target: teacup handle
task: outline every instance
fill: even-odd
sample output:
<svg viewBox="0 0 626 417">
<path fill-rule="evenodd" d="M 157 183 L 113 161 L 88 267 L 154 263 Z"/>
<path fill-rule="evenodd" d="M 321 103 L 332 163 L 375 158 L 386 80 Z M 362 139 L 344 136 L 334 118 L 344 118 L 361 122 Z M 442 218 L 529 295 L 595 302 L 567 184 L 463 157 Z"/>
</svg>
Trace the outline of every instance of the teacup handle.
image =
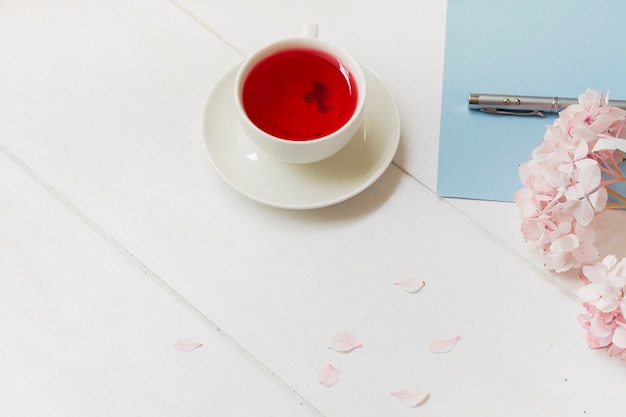
<svg viewBox="0 0 626 417">
<path fill-rule="evenodd" d="M 303 24 L 302 31 L 302 35 L 303 37 L 316 38 L 318 37 L 318 24 L 308 22 Z"/>
</svg>

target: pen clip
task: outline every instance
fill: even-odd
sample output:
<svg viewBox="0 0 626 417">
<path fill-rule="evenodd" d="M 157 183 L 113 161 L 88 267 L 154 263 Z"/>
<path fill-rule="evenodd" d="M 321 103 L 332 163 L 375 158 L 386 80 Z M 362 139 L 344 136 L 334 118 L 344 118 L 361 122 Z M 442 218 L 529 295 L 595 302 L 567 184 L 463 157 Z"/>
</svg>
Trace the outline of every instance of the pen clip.
<svg viewBox="0 0 626 417">
<path fill-rule="evenodd" d="M 535 110 L 527 110 L 529 111 L 521 110 L 504 110 L 496 108 L 481 108 L 480 111 L 485 113 L 503 115 L 527 116 L 532 116 L 545 117 L 542 111 Z"/>
</svg>

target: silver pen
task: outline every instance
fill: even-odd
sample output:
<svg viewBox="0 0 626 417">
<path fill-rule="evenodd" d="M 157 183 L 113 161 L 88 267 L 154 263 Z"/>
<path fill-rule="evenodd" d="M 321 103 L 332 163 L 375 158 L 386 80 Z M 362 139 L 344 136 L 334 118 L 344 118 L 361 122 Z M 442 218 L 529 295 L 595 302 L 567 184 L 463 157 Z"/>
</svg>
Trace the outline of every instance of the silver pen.
<svg viewBox="0 0 626 417">
<path fill-rule="evenodd" d="M 544 113 L 557 113 L 563 110 L 570 105 L 578 103 L 578 99 L 553 97 L 522 96 L 508 95 L 480 94 L 470 93 L 468 99 L 468 107 L 488 113 L 505 115 L 534 116 L 544 117 Z M 609 104 L 626 110 L 626 101 L 618 100 L 610 100 Z"/>
</svg>

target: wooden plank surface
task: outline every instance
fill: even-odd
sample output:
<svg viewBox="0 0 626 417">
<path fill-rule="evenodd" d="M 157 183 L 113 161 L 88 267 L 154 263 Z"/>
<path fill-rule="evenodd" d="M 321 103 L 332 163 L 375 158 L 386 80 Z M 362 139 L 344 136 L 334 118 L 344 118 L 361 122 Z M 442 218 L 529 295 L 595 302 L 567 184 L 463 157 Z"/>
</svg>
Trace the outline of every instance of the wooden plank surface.
<svg viewBox="0 0 626 417">
<path fill-rule="evenodd" d="M 434 2 L 273 2 L 139 1 L 48 2 L 3 0 L 0 4 L 0 119 L 1 221 L 0 305 L 8 338 L 0 346 L 4 379 L 0 388 L 11 399 L 0 403 L 7 415 L 32 415 L 50 410 L 67 415 L 411 415 L 415 414 L 606 415 L 624 403 L 623 365 L 603 352 L 589 350 L 575 318 L 582 308 L 572 294 L 577 284 L 544 273 L 518 240 L 513 205 L 440 200 L 435 194 L 438 113 L 426 113 L 418 94 L 439 101 L 445 4 Z M 323 36 L 336 39 L 385 78 L 401 109 L 403 137 L 395 162 L 371 188 L 340 204 L 316 210 L 293 211 L 270 208 L 247 199 L 228 186 L 211 166 L 203 141 L 201 120 L 204 103 L 213 86 L 256 45 L 297 32 L 304 17 L 319 22 Z M 431 397 L 419 410 L 404 408 L 389 393 L 412 382 L 430 389 Z M 327 335 L 340 328 L 352 329 L 364 345 L 349 354 L 328 349 Z M 317 382 L 317 370 L 332 362 L 340 372 L 339 383 L 328 389 Z M 461 335 L 455 350 L 443 355 L 428 351 L 430 340 Z M 427 283 L 417 295 L 404 292 L 394 282 L 415 278 Z M 184 336 L 200 341 L 204 346 L 186 354 L 171 347 Z M 341 20 L 350 9 L 366 29 L 355 29 Z M 385 47 L 385 38 L 401 44 L 401 50 Z M 423 61 L 423 80 L 412 69 Z"/>
</svg>

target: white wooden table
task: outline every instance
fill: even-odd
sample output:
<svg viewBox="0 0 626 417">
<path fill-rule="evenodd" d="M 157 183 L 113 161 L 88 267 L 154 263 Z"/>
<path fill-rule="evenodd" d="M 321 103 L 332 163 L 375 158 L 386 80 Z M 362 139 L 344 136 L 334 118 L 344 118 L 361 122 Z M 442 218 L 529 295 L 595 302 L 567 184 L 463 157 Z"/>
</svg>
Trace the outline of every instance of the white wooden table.
<svg viewBox="0 0 626 417">
<path fill-rule="evenodd" d="M 573 292 L 581 285 L 575 276 L 548 274 L 520 237 L 517 211 L 511 203 L 441 200 L 435 193 L 446 4 L 441 0 L 340 1 L 234 0 L 90 0 L 0 0 L 0 416 L 443 416 L 466 415 L 548 416 L 617 415 L 626 404 L 626 370 L 620 360 L 588 348 L 575 316 L 583 310 Z M 374 185 L 345 202 L 316 210 L 284 210 L 261 205 L 236 192 L 218 175 L 207 156 L 202 129 L 202 109 L 214 85 L 250 51 L 271 40 L 298 34 L 302 21 L 318 22 L 321 36 L 341 44 L 385 79 L 398 104 L 402 125 L 400 146 L 392 164 Z M 354 331 L 364 346 L 347 354 L 328 349 L 327 335 L 342 327 Z M 431 398 L 418 408 L 406 408 L 389 394 L 410 383 L 429 389 Z M 427 349 L 431 339 L 462 335 L 452 352 L 436 355 Z M 317 371 L 330 362 L 339 370 L 339 383 L 327 389 L 317 381 Z M 426 286 L 417 294 L 405 293 L 393 283 L 408 278 L 424 279 Z M 185 338 L 203 345 L 186 353 L 172 347 Z M 624 223 L 623 213 L 611 214 L 613 221 Z"/>
</svg>

